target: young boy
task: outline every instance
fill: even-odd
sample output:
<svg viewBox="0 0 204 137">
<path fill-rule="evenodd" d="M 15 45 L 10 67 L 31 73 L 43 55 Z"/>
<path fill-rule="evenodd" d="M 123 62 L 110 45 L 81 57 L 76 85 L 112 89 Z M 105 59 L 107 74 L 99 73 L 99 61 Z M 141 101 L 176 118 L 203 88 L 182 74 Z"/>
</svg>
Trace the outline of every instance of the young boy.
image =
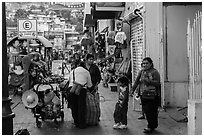
<svg viewBox="0 0 204 137">
<path fill-rule="evenodd" d="M 119 90 L 119 94 L 118 101 L 115 106 L 114 117 L 115 124 L 113 126 L 114 129 L 127 129 L 127 115 L 128 107 L 129 95 L 129 91 L 128 86 L 129 82 L 127 78 L 126 77 L 122 77 L 118 79 L 118 84 L 120 89 Z"/>
</svg>

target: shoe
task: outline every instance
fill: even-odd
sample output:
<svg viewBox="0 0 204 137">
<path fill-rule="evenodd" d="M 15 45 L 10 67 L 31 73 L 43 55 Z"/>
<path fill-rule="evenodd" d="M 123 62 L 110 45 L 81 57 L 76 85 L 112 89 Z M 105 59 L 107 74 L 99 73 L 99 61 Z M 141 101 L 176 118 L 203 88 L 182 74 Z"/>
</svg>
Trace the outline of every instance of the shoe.
<svg viewBox="0 0 204 137">
<path fill-rule="evenodd" d="M 117 123 L 113 125 L 114 130 L 115 129 L 120 128 L 118 127 L 122 124 L 121 123 Z"/>
<path fill-rule="evenodd" d="M 145 128 L 143 132 L 146 133 L 151 133 L 155 130 L 150 128 L 149 128 Z"/>
<path fill-rule="evenodd" d="M 137 118 L 139 119 L 145 119 L 145 116 L 143 115 L 139 117 Z"/>
<path fill-rule="evenodd" d="M 73 122 L 72 125 L 76 126 L 74 127 L 79 127 L 79 124 Z"/>
<path fill-rule="evenodd" d="M 87 125 L 79 125 L 78 127 L 81 129 L 83 129 L 87 128 Z"/>
<path fill-rule="evenodd" d="M 122 124 L 117 127 L 120 129 L 127 129 L 127 125 Z"/>
</svg>

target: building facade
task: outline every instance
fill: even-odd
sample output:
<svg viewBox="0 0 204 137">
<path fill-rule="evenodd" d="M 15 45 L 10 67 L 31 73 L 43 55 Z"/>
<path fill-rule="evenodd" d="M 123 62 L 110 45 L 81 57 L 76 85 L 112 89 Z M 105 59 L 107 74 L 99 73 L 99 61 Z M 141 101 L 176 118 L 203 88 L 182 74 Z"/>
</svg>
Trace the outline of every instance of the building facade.
<svg viewBox="0 0 204 137">
<path fill-rule="evenodd" d="M 95 12 L 92 13 L 92 17 L 98 20 L 100 19 L 98 15 L 99 15 L 100 11 L 109 12 L 105 15 L 109 15 L 106 20 L 110 19 L 117 20 L 122 20 L 123 24 L 127 24 L 131 27 L 127 27 L 128 31 L 127 36 L 129 36 L 129 42 L 131 51 L 132 69 L 132 81 L 135 81 L 138 72 L 141 68 L 140 63 L 141 65 L 142 58 L 150 56 L 153 59 L 155 68 L 158 70 L 161 76 L 161 104 L 163 108 L 171 107 L 175 107 L 184 108 L 190 106 L 188 111 L 191 112 L 191 110 L 197 112 L 199 117 L 202 115 L 200 106 L 198 110 L 192 107 L 196 105 L 191 102 L 192 99 L 189 94 L 189 74 L 190 76 L 189 67 L 189 62 L 187 42 L 187 28 L 188 18 L 192 23 L 197 17 L 197 12 L 202 10 L 202 3 L 184 2 L 169 3 L 167 2 L 126 2 L 121 14 L 118 10 L 117 14 L 114 9 L 106 11 L 108 9 L 103 2 L 96 6 L 100 7 L 102 5 L 106 8 L 98 8 L 93 6 L 92 8 Z M 194 127 L 200 123 L 190 116 L 192 114 L 189 114 L 190 121 Z M 196 133 L 195 130 L 190 133 L 194 134 L 198 134 L 202 132 L 201 128 L 198 128 Z M 103 21 L 102 25 L 97 28 L 108 26 L 110 26 L 110 24 Z M 202 96 L 198 96 L 195 100 L 202 100 Z M 202 93 L 202 91 L 200 90 L 194 92 Z M 101 12 L 101 17 L 105 18 Z M 111 7 L 110 2 L 109 4 L 109 8 Z M 120 2 L 115 4 L 121 4 Z M 115 28 L 113 27 L 114 22 L 111 27 Z M 190 105 L 188 104 L 194 104 L 195 105 Z"/>
</svg>

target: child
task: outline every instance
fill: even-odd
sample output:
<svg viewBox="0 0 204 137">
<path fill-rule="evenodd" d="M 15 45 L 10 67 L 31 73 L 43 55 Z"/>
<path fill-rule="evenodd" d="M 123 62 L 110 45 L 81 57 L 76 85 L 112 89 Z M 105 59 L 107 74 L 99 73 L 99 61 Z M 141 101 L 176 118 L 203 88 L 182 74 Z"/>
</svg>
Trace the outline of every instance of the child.
<svg viewBox="0 0 204 137">
<path fill-rule="evenodd" d="M 127 113 L 128 109 L 129 93 L 128 86 L 129 82 L 127 78 L 126 77 L 122 77 L 118 79 L 118 84 L 120 88 L 119 93 L 118 101 L 115 106 L 114 117 L 115 124 L 113 126 L 114 129 L 127 129 Z"/>
</svg>

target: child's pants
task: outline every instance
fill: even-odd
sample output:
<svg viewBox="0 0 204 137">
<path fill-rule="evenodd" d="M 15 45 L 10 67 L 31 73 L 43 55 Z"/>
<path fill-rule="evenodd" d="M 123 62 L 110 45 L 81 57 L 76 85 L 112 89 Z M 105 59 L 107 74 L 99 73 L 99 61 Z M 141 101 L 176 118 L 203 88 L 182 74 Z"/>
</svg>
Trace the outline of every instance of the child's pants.
<svg viewBox="0 0 204 137">
<path fill-rule="evenodd" d="M 121 107 L 120 108 L 119 103 L 116 103 L 115 108 L 114 115 L 114 119 L 115 123 L 120 123 L 120 122 L 125 125 L 127 125 L 127 115 L 128 107 L 127 106 Z"/>
</svg>

